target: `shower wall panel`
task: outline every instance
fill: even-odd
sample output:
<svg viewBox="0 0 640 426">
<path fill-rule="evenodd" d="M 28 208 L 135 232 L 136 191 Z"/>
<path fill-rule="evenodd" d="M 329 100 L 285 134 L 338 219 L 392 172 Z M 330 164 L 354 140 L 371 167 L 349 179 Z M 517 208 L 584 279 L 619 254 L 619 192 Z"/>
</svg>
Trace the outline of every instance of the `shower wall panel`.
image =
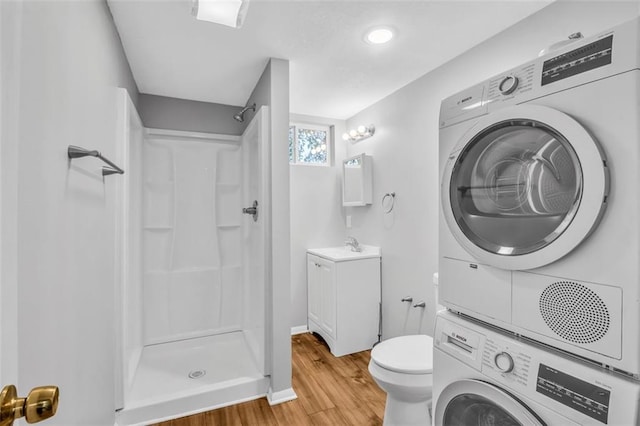
<svg viewBox="0 0 640 426">
<path fill-rule="evenodd" d="M 239 141 L 199 139 L 185 137 L 151 136 L 145 141 L 143 157 L 144 164 L 143 239 L 144 269 L 144 327 L 146 344 L 150 344 L 239 330 L 242 326 L 243 299 L 242 206 L 242 151 Z"/>
<path fill-rule="evenodd" d="M 251 215 L 244 215 L 243 239 L 244 243 L 244 289 L 245 293 L 243 327 L 245 338 L 256 363 L 264 374 L 269 374 L 267 366 L 265 301 L 267 284 L 266 280 L 267 272 L 265 262 L 268 247 L 265 224 L 269 223 L 269 208 L 270 204 L 267 187 L 269 181 L 267 173 L 266 159 L 263 151 L 268 130 L 267 111 L 266 107 L 262 107 L 248 126 L 242 138 L 244 163 L 243 178 L 243 193 L 244 205 L 252 205 L 254 201 L 258 201 L 258 215 L 256 221 Z"/>
</svg>

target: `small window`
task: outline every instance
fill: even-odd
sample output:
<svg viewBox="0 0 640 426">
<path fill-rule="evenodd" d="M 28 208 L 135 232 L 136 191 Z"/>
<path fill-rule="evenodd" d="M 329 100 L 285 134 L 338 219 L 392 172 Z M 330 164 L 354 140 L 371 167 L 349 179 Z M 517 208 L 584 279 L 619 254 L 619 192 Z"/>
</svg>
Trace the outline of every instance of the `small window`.
<svg viewBox="0 0 640 426">
<path fill-rule="evenodd" d="M 289 129 L 289 160 L 290 164 L 300 164 L 329 166 L 331 157 L 331 127 L 323 125 L 305 124 L 291 123 Z"/>
</svg>

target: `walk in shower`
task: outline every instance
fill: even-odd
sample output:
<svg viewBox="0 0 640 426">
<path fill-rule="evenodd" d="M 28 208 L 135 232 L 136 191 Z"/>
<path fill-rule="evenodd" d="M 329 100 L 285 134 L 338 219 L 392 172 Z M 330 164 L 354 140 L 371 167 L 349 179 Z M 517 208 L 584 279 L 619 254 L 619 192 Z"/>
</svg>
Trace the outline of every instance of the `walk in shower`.
<svg viewBox="0 0 640 426">
<path fill-rule="evenodd" d="M 267 136 L 264 107 L 255 117 L 242 136 L 234 136 L 145 129 L 139 141 L 129 140 L 129 175 L 126 181 L 128 202 L 126 238 L 122 296 L 122 384 L 115 400 L 121 409 L 117 424 L 142 424 L 180 414 L 187 414 L 265 395 L 269 386 L 266 355 L 265 278 L 265 205 L 263 172 L 266 167 L 262 153 L 263 139 Z M 243 214 L 243 208 L 253 205 L 254 200 L 258 201 L 256 220 L 253 215 Z"/>
</svg>

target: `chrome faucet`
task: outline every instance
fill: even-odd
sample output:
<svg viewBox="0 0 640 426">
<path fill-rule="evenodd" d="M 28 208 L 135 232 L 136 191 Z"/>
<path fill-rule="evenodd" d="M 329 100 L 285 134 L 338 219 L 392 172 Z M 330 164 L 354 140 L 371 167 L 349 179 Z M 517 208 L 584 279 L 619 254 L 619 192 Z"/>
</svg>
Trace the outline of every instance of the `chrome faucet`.
<svg viewBox="0 0 640 426">
<path fill-rule="evenodd" d="M 351 236 L 348 236 L 345 241 L 345 246 L 349 246 L 351 247 L 351 251 L 356 252 L 361 252 L 362 250 L 357 239 Z"/>
</svg>

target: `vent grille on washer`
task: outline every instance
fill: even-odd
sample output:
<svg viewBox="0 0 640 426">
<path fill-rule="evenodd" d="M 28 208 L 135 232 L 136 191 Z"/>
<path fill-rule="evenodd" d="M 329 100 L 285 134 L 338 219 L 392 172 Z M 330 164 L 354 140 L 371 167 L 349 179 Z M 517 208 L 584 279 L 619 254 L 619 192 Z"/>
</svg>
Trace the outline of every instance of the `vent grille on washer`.
<svg viewBox="0 0 640 426">
<path fill-rule="evenodd" d="M 610 324 L 610 314 L 603 300 L 594 292 L 582 284 L 569 281 L 558 281 L 548 286 L 542 293 L 539 300 L 540 312 L 546 324 L 559 336 L 571 342 L 581 344 L 589 344 L 597 341 L 607 334 Z"/>
</svg>

